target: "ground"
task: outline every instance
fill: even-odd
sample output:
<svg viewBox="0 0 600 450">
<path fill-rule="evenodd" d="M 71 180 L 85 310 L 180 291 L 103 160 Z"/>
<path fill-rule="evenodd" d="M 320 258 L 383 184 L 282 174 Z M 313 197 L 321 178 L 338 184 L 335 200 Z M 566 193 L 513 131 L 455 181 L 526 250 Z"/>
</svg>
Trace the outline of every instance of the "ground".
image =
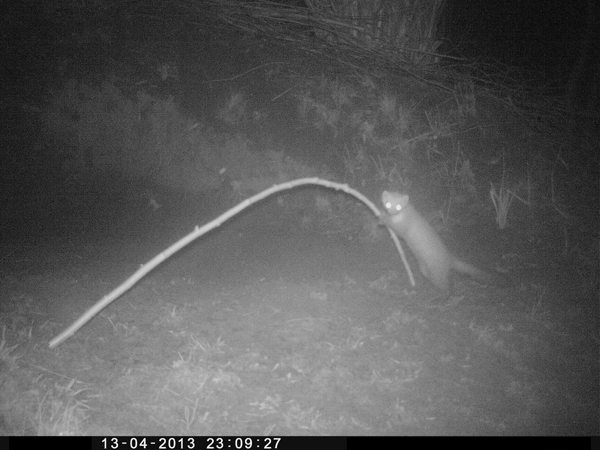
<svg viewBox="0 0 600 450">
<path fill-rule="evenodd" d="M 442 302 L 434 287 L 416 273 L 416 286 L 412 288 L 389 236 L 370 241 L 325 234 L 282 223 L 276 202 L 268 200 L 215 229 L 155 269 L 58 347 L 50 350 L 48 342 L 151 258 L 191 230 L 222 213 L 204 198 L 166 201 L 156 210 L 135 196 L 88 199 L 65 207 L 73 197 L 23 207 L 3 241 L 0 271 L 2 343 L 0 347 L 4 434 L 182 435 L 598 435 L 598 363 L 597 302 L 570 288 L 563 270 L 539 260 L 506 274 L 513 280 L 509 286 L 483 286 L 465 277 L 456 277 L 454 296 Z"/>
</svg>

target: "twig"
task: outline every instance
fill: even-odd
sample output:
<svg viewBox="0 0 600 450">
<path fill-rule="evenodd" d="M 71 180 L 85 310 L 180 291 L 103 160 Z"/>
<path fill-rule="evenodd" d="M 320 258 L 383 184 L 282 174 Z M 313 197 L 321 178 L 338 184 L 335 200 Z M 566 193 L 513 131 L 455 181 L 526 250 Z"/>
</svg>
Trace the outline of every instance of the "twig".
<svg viewBox="0 0 600 450">
<path fill-rule="evenodd" d="M 303 178 L 273 186 L 247 199 L 210 222 L 201 227 L 196 226 L 193 231 L 175 243 L 143 265 L 124 282 L 100 300 L 90 308 L 66 329 L 48 343 L 50 348 L 55 347 L 71 336 L 103 309 L 132 287 L 149 272 L 178 251 L 209 231 L 219 226 L 224 222 L 251 205 L 277 192 L 294 188 L 298 186 L 313 184 L 342 191 L 357 198 L 368 206 L 378 218 L 382 214 L 373 203 L 362 194 L 346 185 L 315 178 Z M 415 285 L 413 276 L 400 243 L 394 233 L 389 230 L 391 236 L 395 243 L 413 286 Z"/>
</svg>

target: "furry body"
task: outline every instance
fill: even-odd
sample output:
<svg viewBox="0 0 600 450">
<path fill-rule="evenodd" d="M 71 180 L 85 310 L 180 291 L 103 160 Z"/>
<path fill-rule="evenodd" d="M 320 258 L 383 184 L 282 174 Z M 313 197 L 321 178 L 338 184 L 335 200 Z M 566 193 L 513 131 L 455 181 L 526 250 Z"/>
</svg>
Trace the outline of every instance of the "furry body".
<svg viewBox="0 0 600 450">
<path fill-rule="evenodd" d="M 485 284 L 494 283 L 495 277 L 457 258 L 450 253 L 439 236 L 427 221 L 409 202 L 409 197 L 395 192 L 383 191 L 382 196 L 382 202 L 388 214 L 381 214 L 380 220 L 404 240 L 418 261 L 422 274 L 448 296 L 451 292 L 451 271 L 455 270 L 466 274 Z"/>
</svg>

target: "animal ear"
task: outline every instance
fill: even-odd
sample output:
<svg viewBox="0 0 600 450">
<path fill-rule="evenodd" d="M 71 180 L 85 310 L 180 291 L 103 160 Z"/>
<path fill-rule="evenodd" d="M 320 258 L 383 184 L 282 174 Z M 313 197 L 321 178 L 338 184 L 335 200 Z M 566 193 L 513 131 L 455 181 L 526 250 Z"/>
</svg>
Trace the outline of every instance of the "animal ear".
<svg viewBox="0 0 600 450">
<path fill-rule="evenodd" d="M 409 196 L 407 195 L 401 195 L 398 202 L 400 204 L 401 208 L 405 208 L 409 203 Z"/>
</svg>

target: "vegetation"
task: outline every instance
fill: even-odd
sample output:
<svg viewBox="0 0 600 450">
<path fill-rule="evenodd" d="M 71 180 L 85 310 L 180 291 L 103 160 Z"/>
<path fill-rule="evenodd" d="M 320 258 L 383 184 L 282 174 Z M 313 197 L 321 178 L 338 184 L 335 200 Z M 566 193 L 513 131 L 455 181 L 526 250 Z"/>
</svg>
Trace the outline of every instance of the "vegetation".
<svg viewBox="0 0 600 450">
<path fill-rule="evenodd" d="M 73 262 L 52 262 L 62 250 L 43 251 L 19 244 L 3 253 L 0 277 L 2 287 L 0 359 L 1 432 L 20 435 L 145 434 L 586 434 L 597 432 L 597 352 L 599 342 L 595 315 L 600 282 L 598 221 L 583 196 L 595 182 L 598 148 L 597 135 L 569 135 L 571 112 L 559 89 L 538 83 L 532 73 L 495 62 L 464 58 L 444 40 L 445 1 L 337 0 L 276 1 L 221 0 L 161 2 L 127 0 L 122 2 L 45 2 L 38 16 L 29 14 L 31 5 L 15 6 L 6 17 L 8 42 L 27 41 L 6 50 L 14 61 L 16 94 L 5 102 L 18 104 L 24 129 L 13 131 L 23 153 L 10 152 L 3 169 L 2 212 L 34 227 L 29 210 L 20 213 L 24 192 L 36 192 L 35 214 L 46 234 L 72 247 Z M 308 176 L 346 184 L 376 201 L 383 189 L 406 190 L 444 236 L 451 230 L 484 231 L 495 238 L 465 241 L 488 250 L 500 271 L 518 274 L 512 292 L 456 297 L 449 306 L 432 306 L 404 290 L 399 269 L 365 280 L 341 271 L 322 283 L 282 282 L 213 285 L 158 273 L 131 291 L 133 302 L 119 301 L 65 344 L 49 351 L 46 343 L 86 308 L 73 299 L 96 301 L 147 259 L 195 225 L 276 184 Z M 317 254 L 333 242 L 376 248 L 374 261 L 385 259 L 388 238 L 372 213 L 343 193 L 314 188 L 287 192 L 258 212 L 260 225 L 274 242 L 283 229 L 293 249 L 281 265 L 310 248 Z M 217 273 L 242 272 L 248 217 L 242 217 L 219 248 L 193 253 Z M 128 236 L 113 243 L 121 271 L 100 276 L 96 263 L 102 250 L 77 237 L 101 228 L 110 232 L 103 239 Z M 553 292 L 551 282 L 523 275 L 549 267 L 569 280 L 568 301 Z M 49 306 L 40 313 L 35 293 L 40 285 L 70 307 Z M 70 268 L 68 273 L 37 274 L 36 265 Z M 554 371 L 544 381 L 536 357 Z M 321 244 L 306 245 L 305 233 L 314 233 Z M 128 259 L 140 235 L 149 240 Z M 293 315 L 298 302 L 310 308 Z M 348 264 L 329 255 L 332 266 Z M 100 267 L 115 264 L 106 256 Z M 258 246 L 245 256 L 261 254 Z M 220 266 L 225 254 L 233 260 Z"/>
</svg>

